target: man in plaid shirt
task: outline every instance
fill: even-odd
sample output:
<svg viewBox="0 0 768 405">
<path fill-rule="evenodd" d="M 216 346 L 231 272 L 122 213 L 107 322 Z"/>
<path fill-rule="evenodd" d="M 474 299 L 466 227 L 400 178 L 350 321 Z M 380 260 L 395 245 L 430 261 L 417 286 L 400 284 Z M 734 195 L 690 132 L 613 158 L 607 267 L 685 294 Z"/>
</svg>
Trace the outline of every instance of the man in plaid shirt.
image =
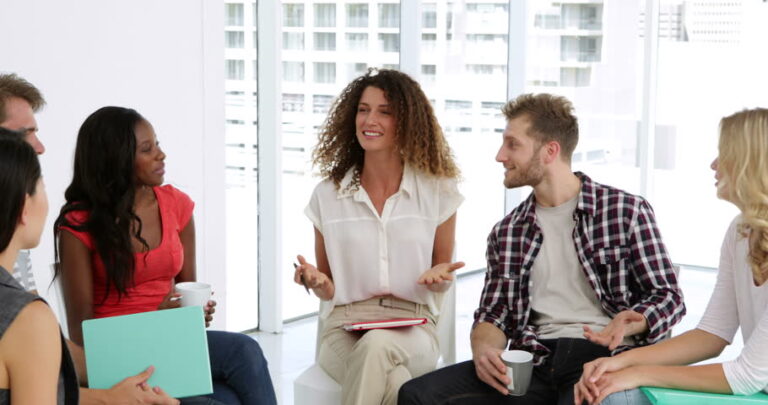
<svg viewBox="0 0 768 405">
<path fill-rule="evenodd" d="M 652 208 L 643 198 L 595 182 L 582 173 L 571 172 L 571 157 L 578 140 L 578 123 L 568 99 L 547 94 L 525 94 L 508 103 L 502 110 L 508 122 L 496 160 L 506 168 L 504 183 L 507 188 L 533 186 L 532 194 L 494 227 L 488 238 L 486 279 L 471 336 L 473 360 L 441 369 L 411 381 L 401 387 L 398 404 L 574 404 L 573 387 L 581 375 L 583 363 L 637 346 L 654 343 L 664 338 L 686 312 L 674 270 L 656 225 Z M 500 357 L 505 348 L 528 351 L 534 354 L 534 371 L 527 393 L 522 396 L 508 396 L 506 368 Z M 604 403 L 620 404 L 633 402 L 625 393 L 616 393 Z"/>
</svg>

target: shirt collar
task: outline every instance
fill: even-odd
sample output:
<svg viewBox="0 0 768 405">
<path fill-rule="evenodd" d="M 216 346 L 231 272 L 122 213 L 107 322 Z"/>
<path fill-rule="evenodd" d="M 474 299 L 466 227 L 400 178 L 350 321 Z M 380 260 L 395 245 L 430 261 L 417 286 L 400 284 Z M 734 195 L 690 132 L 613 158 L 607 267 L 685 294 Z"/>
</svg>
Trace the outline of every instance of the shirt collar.
<svg viewBox="0 0 768 405">
<path fill-rule="evenodd" d="M 341 181 L 337 193 L 337 198 L 340 199 L 351 197 L 356 201 L 365 201 L 365 191 L 360 187 L 359 180 L 355 178 L 355 168 L 350 168 Z M 410 197 L 416 188 L 416 176 L 414 170 L 412 170 L 408 164 L 405 164 L 403 170 L 403 175 L 400 186 L 399 191 L 403 192 Z M 356 180 L 358 184 L 353 184 Z"/>
<path fill-rule="evenodd" d="M 581 172 L 574 172 L 581 182 L 581 188 L 579 193 L 577 205 L 575 211 L 583 213 L 590 216 L 594 216 L 596 208 L 595 204 L 596 198 L 596 189 L 595 184 L 588 176 Z M 535 212 L 535 196 L 533 192 L 531 192 L 528 198 L 523 202 L 523 206 L 521 212 L 522 219 L 527 222 L 534 223 L 536 219 Z"/>
<path fill-rule="evenodd" d="M 0 284 L 4 285 L 8 287 L 24 291 L 23 287 L 17 281 L 4 267 L 0 266 Z"/>
</svg>

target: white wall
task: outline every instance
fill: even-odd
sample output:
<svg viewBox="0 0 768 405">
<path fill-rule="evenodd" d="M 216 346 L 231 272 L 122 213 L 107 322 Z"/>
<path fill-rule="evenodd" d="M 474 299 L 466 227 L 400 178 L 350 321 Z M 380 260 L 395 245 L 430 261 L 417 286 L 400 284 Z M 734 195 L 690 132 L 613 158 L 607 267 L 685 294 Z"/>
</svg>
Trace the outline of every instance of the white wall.
<svg viewBox="0 0 768 405">
<path fill-rule="evenodd" d="M 63 191 L 71 179 L 72 159 L 77 130 L 87 115 L 106 104 L 135 108 L 153 124 L 167 156 L 166 181 L 187 192 L 196 203 L 197 252 L 198 278 L 213 283 L 219 306 L 215 327 L 222 328 L 226 308 L 224 208 L 223 8 L 221 2 L 201 0 L 137 0 L 125 1 L 83 0 L 3 0 L 0 15 L 0 71 L 17 73 L 35 84 L 44 94 L 49 105 L 38 115 L 41 137 L 48 150 L 41 158 L 51 207 L 42 243 L 33 253 L 34 269 L 39 291 L 45 296 L 50 296 L 51 264 L 53 260 L 52 224 L 63 202 Z"/>
</svg>

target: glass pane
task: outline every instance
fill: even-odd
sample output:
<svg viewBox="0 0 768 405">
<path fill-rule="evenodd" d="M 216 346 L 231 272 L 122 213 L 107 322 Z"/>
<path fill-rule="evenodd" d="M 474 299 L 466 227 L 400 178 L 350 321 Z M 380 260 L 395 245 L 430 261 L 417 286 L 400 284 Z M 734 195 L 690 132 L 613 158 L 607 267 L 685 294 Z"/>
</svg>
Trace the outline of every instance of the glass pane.
<svg viewBox="0 0 768 405">
<path fill-rule="evenodd" d="M 506 2 L 478 8 L 476 4 L 437 2 L 423 2 L 421 44 L 421 83 L 434 108 L 462 172 L 460 190 L 466 199 L 457 213 L 456 246 L 456 259 L 467 263 L 461 272 L 485 268 L 486 238 L 492 227 L 504 215 L 504 201 L 503 174 L 500 166 L 494 159 L 501 141 L 501 136 L 505 123 L 500 114 L 500 108 L 506 100 L 506 77 L 508 17 Z"/>
<path fill-rule="evenodd" d="M 235 30 L 225 30 L 225 135 L 226 227 L 227 301 L 230 308 L 246 309 L 227 311 L 227 328 L 231 330 L 245 330 L 255 328 L 258 324 L 258 267 L 258 253 L 256 247 L 258 223 L 257 219 L 257 94 L 255 49 L 257 32 L 256 21 L 256 3 L 249 0 L 238 3 L 228 2 L 225 6 L 226 25 L 242 27 Z"/>
<path fill-rule="evenodd" d="M 718 154 L 719 119 L 742 109 L 768 105 L 768 82 L 764 79 L 768 66 L 764 40 L 768 35 L 765 19 L 768 5 L 763 2 L 699 2 L 661 1 L 659 18 L 658 78 L 653 201 L 661 230 L 674 261 L 705 267 L 718 267 L 721 243 L 727 227 L 738 211 L 733 205 L 716 198 L 714 172 L 708 167 Z"/>
<path fill-rule="evenodd" d="M 527 40 L 528 46 L 526 69 L 526 92 L 545 92 L 563 95 L 573 102 L 579 121 L 580 140 L 572 158 L 573 169 L 582 171 L 596 181 L 635 193 L 639 192 L 640 174 L 637 161 L 639 122 L 642 110 L 642 85 L 644 60 L 641 16 L 644 6 L 643 0 L 624 3 L 603 2 L 565 3 L 545 1 L 531 3 L 531 13 L 528 17 L 530 26 Z"/>
<path fill-rule="evenodd" d="M 283 49 L 289 49 L 286 43 L 286 34 L 295 42 L 300 34 L 306 42 L 302 45 L 311 52 L 282 52 L 283 81 L 282 85 L 283 189 L 283 261 L 286 265 L 283 270 L 283 317 L 288 320 L 318 310 L 318 299 L 293 282 L 293 270 L 291 263 L 295 262 L 297 253 L 304 255 L 309 262 L 314 262 L 314 236 L 312 223 L 302 214 L 315 186 L 321 179 L 312 175 L 311 152 L 317 141 L 317 134 L 335 98 L 348 82 L 366 72 L 369 67 L 399 67 L 399 3 L 391 0 L 371 1 L 358 0 L 336 3 L 292 0 L 283 4 Z M 304 10 L 311 10 L 312 15 L 306 15 L 311 24 L 304 24 Z M 288 12 L 295 16 L 287 25 Z"/>
</svg>

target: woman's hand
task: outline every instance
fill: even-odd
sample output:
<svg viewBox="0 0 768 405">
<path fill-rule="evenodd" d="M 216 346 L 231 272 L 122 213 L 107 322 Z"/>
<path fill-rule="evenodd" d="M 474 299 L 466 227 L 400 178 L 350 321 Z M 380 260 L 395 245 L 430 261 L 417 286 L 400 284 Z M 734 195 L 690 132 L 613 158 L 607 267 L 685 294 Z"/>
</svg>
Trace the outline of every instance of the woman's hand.
<svg viewBox="0 0 768 405">
<path fill-rule="evenodd" d="M 168 294 L 164 298 L 162 302 L 158 306 L 158 310 L 178 308 L 181 306 L 180 302 L 181 294 L 174 291 L 173 286 Z"/>
<path fill-rule="evenodd" d="M 154 371 L 154 367 L 150 367 L 138 375 L 126 378 L 105 392 L 109 403 L 112 404 L 144 404 L 167 405 L 178 405 L 179 401 L 167 395 L 163 390 L 158 387 L 150 387 L 147 383 L 147 381 Z"/>
<path fill-rule="evenodd" d="M 427 286 L 445 281 L 450 281 L 454 279 L 452 272 L 465 266 L 464 262 L 456 262 L 454 263 L 441 263 L 436 265 L 422 274 L 417 281 L 418 284 L 428 285 Z"/>
<path fill-rule="evenodd" d="M 619 371 L 627 367 L 620 355 L 616 357 L 603 357 L 584 364 L 582 376 L 574 387 L 574 392 L 575 404 L 580 405 L 582 401 L 586 401 L 591 404 L 600 402 L 595 402 L 596 398 L 600 397 L 601 391 L 601 380 L 606 374 Z"/>
<path fill-rule="evenodd" d="M 215 307 L 217 304 L 215 300 L 209 300 L 202 310 L 204 310 L 206 327 L 209 327 L 213 319 L 213 315 L 215 312 Z"/>
<path fill-rule="evenodd" d="M 312 264 L 308 263 L 302 255 L 298 255 L 297 258 L 300 264 L 295 268 L 294 281 L 300 285 L 305 285 L 309 288 L 313 289 L 323 289 L 333 282 L 327 275 L 321 272 Z"/>
<path fill-rule="evenodd" d="M 585 400 L 591 405 L 596 405 L 600 404 L 610 395 L 617 392 L 636 388 L 643 385 L 642 380 L 643 372 L 640 367 L 630 367 L 614 372 L 607 372 L 600 377 L 596 383 L 596 389 L 592 392 L 594 395 L 579 397 L 579 392 L 577 389 L 581 381 L 574 387 L 574 391 L 575 395 L 574 400 L 575 405 L 581 405 L 580 400 Z"/>
</svg>

